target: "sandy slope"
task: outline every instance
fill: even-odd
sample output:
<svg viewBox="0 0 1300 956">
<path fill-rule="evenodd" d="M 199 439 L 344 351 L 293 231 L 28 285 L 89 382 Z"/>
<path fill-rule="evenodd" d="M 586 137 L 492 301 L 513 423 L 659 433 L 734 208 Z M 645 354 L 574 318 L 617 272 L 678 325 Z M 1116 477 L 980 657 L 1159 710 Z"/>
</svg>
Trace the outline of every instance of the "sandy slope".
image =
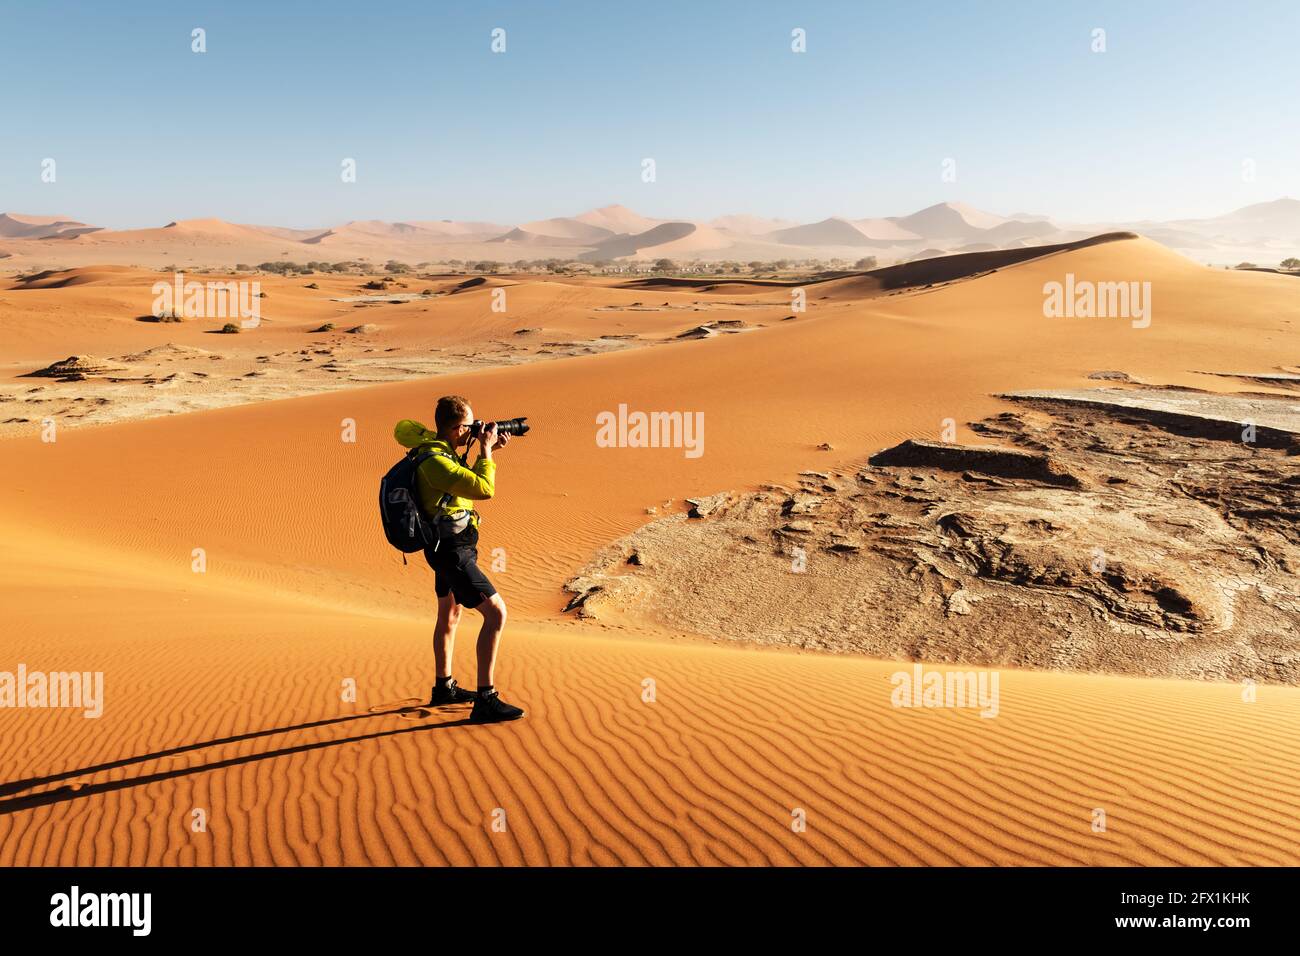
<svg viewBox="0 0 1300 956">
<path fill-rule="evenodd" d="M 1300 863 L 1295 718 L 1300 691 L 1264 686 L 1256 703 L 1241 703 L 1236 686 L 1002 672 L 999 717 L 891 707 L 890 663 L 636 641 L 515 628 L 498 679 L 531 712 L 524 722 L 489 729 L 465 725 L 465 706 L 432 713 L 408 707 L 429 681 L 425 624 L 345 615 L 149 578 L 126 580 L 102 567 L 50 576 L 16 608 L 29 667 L 105 669 L 107 713 L 97 721 L 57 711 L 0 711 L 0 762 L 6 769 L 0 800 L 0 864 L 853 864 L 1287 864 Z M 457 671 L 469 673 L 471 643 L 461 636 Z M 339 701 L 342 679 L 357 681 L 357 703 Z M 194 807 L 206 814 L 207 832 L 192 832 Z M 645 678 L 656 681 L 656 702 L 640 699 Z M 806 812 L 806 833 L 790 827 L 796 807 Z M 1106 811 L 1106 833 L 1091 830 L 1096 808 Z M 505 810 L 506 832 L 491 830 L 497 807 Z"/>
<path fill-rule="evenodd" d="M 1266 367 L 1298 351 L 1292 278 L 1204 271 L 1141 239 L 1070 252 L 924 293 L 856 303 L 810 298 L 810 313 L 756 332 L 62 433 L 54 445 L 23 438 L 0 443 L 6 545 L 0 573 L 28 667 L 103 669 L 115 695 L 99 724 L 61 712 L 0 712 L 3 779 L 70 774 L 12 792 L 12 800 L 79 782 L 87 787 L 41 805 L 6 804 L 0 818 L 0 862 L 1015 863 L 1297 863 L 1297 691 L 1263 686 L 1258 703 L 1243 704 L 1237 686 L 1003 672 L 1001 715 L 891 708 L 888 677 L 898 664 L 622 638 L 554 621 L 561 583 L 597 547 L 634 528 L 667 499 L 785 479 L 806 467 L 848 461 L 909 436 L 936 437 L 944 417 L 962 423 L 998 410 L 991 391 L 1087 384 L 1087 372 L 1114 367 L 1147 379 L 1232 388 L 1187 369 Z M 376 535 L 373 498 L 378 475 L 397 454 L 390 427 L 399 416 L 431 417 L 433 399 L 450 390 L 470 395 L 480 416 L 529 415 L 537 431 L 501 452 L 500 499 L 484 506 L 483 552 L 503 547 L 507 570 L 495 574 L 515 613 L 498 679 L 531 713 L 510 727 L 467 728 L 453 714 L 368 716 L 428 689 L 428 570 L 402 566 Z M 1155 281 L 1155 321 L 1142 331 L 1114 319 L 1045 320 L 1041 286 L 1070 269 L 1081 277 Z M 596 448 L 593 416 L 623 402 L 634 408 L 705 411 L 705 455 L 688 460 L 679 449 Z M 208 835 L 187 830 L 191 807 L 211 807 Z M 355 676 L 362 693 L 354 705 L 337 700 L 341 679 Z M 459 673 L 468 682 L 472 629 L 461 636 Z M 127 758 L 258 733 L 140 762 Z M 189 572 L 194 547 L 207 550 L 207 575 Z M 791 808 L 808 810 L 808 833 L 790 830 Z M 492 808 L 506 808 L 510 831 L 491 832 Z M 1092 808 L 1107 810 L 1109 833 L 1091 832 Z M 657 681 L 658 702 L 640 702 L 643 678 Z M 357 443 L 339 440 L 346 418 L 357 421 Z"/>
</svg>

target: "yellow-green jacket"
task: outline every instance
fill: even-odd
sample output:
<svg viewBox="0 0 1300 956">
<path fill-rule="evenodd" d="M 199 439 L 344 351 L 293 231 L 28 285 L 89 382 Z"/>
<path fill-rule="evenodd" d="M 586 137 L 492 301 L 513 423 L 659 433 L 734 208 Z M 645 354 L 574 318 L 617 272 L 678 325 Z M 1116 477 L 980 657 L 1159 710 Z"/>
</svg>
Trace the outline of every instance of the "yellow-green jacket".
<svg viewBox="0 0 1300 956">
<path fill-rule="evenodd" d="M 492 498 L 494 494 L 495 462 L 481 458 L 470 468 L 466 467 L 451 445 L 437 438 L 436 432 L 430 430 L 417 421 L 401 420 L 395 427 L 394 434 L 397 441 L 404 447 L 434 452 L 418 468 L 417 491 L 420 505 L 427 515 L 436 518 L 439 513 L 448 514 L 464 510 L 471 512 L 470 522 L 477 527 L 479 516 L 474 510 L 474 502 Z M 445 494 L 451 495 L 439 509 L 438 504 Z"/>
</svg>

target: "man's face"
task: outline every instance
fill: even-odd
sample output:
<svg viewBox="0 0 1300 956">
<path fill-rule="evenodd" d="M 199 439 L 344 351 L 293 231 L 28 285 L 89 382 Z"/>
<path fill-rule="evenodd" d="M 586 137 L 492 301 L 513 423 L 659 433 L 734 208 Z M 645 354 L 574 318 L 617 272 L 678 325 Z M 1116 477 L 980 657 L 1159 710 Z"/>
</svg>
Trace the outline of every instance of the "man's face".
<svg viewBox="0 0 1300 956">
<path fill-rule="evenodd" d="M 452 443 L 454 447 L 459 447 L 467 444 L 470 438 L 471 425 L 474 420 L 473 415 L 472 408 L 467 408 L 460 422 L 456 427 L 454 437 Z"/>
</svg>

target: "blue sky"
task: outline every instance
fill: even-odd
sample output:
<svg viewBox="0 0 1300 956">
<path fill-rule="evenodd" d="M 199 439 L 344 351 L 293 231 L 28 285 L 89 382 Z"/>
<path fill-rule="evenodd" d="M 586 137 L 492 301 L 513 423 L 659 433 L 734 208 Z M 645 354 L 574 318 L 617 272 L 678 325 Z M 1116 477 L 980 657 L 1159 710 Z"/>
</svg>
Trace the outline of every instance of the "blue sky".
<svg viewBox="0 0 1300 956">
<path fill-rule="evenodd" d="M 0 0 L 0 210 L 68 216 L 115 228 L 159 225 L 174 219 L 214 216 L 240 222 L 319 228 L 355 218 L 526 221 L 618 202 L 650 216 L 708 218 L 737 211 L 799 220 L 905 214 L 935 202 L 958 199 L 1003 214 L 1022 211 L 1076 220 L 1129 220 L 1207 215 L 1300 191 L 1299 4 L 1272 0 L 1092 3 L 938 0 L 893 3 L 724 0 L 465 2 L 251 2 Z M 807 31 L 807 53 L 791 53 L 791 29 Z M 207 53 L 190 52 L 194 27 L 206 29 Z M 506 29 L 506 53 L 491 53 L 491 30 Z M 55 158 L 57 182 L 41 183 L 41 161 Z M 356 159 L 357 182 L 342 183 L 339 164 Z M 1107 52 L 1091 52 L 1091 31 L 1105 28 Z M 641 160 L 656 160 L 656 182 L 641 182 Z M 956 182 L 941 180 L 943 159 L 956 160 Z M 1254 179 L 1243 179 L 1244 161 L 1254 161 Z"/>
</svg>

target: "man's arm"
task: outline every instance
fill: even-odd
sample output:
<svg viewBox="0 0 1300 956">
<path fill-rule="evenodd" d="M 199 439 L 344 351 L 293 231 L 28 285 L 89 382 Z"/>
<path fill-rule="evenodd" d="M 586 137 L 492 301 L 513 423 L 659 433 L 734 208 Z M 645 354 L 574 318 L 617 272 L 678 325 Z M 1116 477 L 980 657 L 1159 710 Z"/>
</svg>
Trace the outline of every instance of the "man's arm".
<svg viewBox="0 0 1300 956">
<path fill-rule="evenodd" d="M 429 461 L 441 474 L 432 484 L 437 488 L 445 491 L 456 497 L 472 500 L 487 500 L 494 496 L 495 463 L 489 455 L 481 455 L 472 468 L 468 468 L 447 459 L 440 455 L 436 455 Z"/>
<path fill-rule="evenodd" d="M 445 474 L 435 486 L 457 497 L 473 500 L 487 500 L 494 496 L 495 463 L 492 456 L 493 449 L 504 445 L 510 438 L 509 434 L 497 433 L 496 423 L 491 423 L 485 429 L 480 442 L 480 455 L 471 470 L 438 454 L 432 459 Z"/>
</svg>

